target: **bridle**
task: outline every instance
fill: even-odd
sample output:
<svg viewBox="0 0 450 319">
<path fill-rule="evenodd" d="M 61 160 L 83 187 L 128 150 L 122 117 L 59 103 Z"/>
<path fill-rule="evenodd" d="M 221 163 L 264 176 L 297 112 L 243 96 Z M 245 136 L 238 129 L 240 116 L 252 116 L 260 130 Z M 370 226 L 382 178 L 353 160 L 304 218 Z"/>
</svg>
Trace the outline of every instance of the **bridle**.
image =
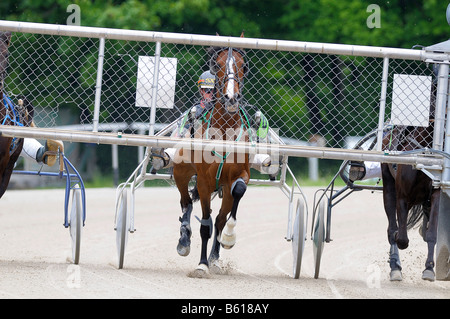
<svg viewBox="0 0 450 319">
<path fill-rule="evenodd" d="M 239 49 L 235 49 L 231 48 L 222 48 L 216 51 L 211 57 L 209 65 L 210 65 L 210 72 L 216 76 L 216 97 L 225 107 L 228 112 L 232 114 L 236 113 L 239 109 L 239 103 L 242 98 L 242 90 L 244 82 L 244 79 L 248 72 L 248 65 L 245 59 L 245 52 Z M 220 53 L 227 50 L 228 50 L 225 65 L 225 72 L 226 76 L 222 79 L 219 79 L 217 75 L 218 70 L 217 64 L 217 60 Z M 232 51 L 239 53 L 244 61 L 243 66 L 243 76 L 239 77 L 237 63 Z M 239 89 L 238 92 L 235 92 L 234 85 L 237 81 Z"/>
</svg>

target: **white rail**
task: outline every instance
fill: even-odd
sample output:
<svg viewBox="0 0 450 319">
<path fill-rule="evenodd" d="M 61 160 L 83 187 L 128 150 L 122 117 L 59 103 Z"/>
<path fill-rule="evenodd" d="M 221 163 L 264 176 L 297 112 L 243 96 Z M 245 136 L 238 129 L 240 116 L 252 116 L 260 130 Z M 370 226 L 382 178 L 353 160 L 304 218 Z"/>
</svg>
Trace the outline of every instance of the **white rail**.
<svg viewBox="0 0 450 319">
<path fill-rule="evenodd" d="M 181 148 L 185 148 L 193 150 L 211 150 L 215 149 L 226 150 L 231 150 L 237 153 L 247 153 L 254 154 L 265 152 L 272 155 L 277 154 L 298 157 L 310 157 L 322 159 L 352 160 L 359 161 L 375 161 L 387 163 L 394 163 L 407 164 L 416 166 L 417 164 L 443 166 L 443 159 L 439 157 L 412 155 L 405 156 L 397 154 L 389 154 L 384 152 L 374 151 L 355 150 L 293 145 L 271 144 L 257 143 L 255 146 L 249 143 L 241 142 L 211 140 L 193 139 L 143 135 L 133 134 L 109 133 L 60 130 L 52 128 L 23 127 L 4 125 L 0 127 L 0 136 L 62 140 L 69 142 L 75 142 L 120 145 L 134 146 L 161 147 L 167 148 L 172 147 Z"/>
<path fill-rule="evenodd" d="M 184 44 L 193 45 L 238 47 L 242 48 L 300 52 L 374 57 L 383 58 L 387 57 L 392 58 L 412 60 L 422 60 L 429 59 L 450 61 L 448 54 L 441 53 L 427 52 L 423 50 L 418 50 L 384 47 L 309 42 L 266 39 L 231 37 L 189 34 L 149 31 L 130 30 L 64 25 L 59 25 L 12 21 L 0 20 L 0 30 L 14 32 L 35 33 L 51 35 L 112 39 L 121 40 L 154 42 Z"/>
</svg>

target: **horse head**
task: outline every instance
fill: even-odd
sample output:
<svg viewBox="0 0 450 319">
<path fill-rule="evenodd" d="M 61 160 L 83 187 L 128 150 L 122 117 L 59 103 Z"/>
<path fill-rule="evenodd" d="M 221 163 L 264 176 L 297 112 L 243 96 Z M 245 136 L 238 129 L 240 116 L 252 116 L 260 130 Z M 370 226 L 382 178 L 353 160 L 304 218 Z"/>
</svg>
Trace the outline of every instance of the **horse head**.
<svg viewBox="0 0 450 319">
<path fill-rule="evenodd" d="M 210 72 L 216 76 L 216 98 L 220 103 L 224 105 L 228 113 L 233 114 L 237 113 L 239 109 L 239 104 L 242 97 L 242 90 L 244 79 L 248 72 L 248 65 L 245 59 L 245 50 L 228 47 L 230 48 L 222 48 L 214 47 L 209 49 L 210 60 L 209 64 L 210 68 Z"/>
</svg>

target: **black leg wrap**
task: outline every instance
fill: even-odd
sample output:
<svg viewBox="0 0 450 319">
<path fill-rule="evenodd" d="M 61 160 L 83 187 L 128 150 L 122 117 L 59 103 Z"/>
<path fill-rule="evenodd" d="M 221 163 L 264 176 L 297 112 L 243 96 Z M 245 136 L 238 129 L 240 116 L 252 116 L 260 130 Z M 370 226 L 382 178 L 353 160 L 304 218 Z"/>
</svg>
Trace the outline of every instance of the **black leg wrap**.
<svg viewBox="0 0 450 319">
<path fill-rule="evenodd" d="M 241 199 L 245 192 L 246 192 L 247 186 L 242 178 L 239 178 L 232 184 L 231 189 L 231 193 L 234 198 L 238 200 Z"/>
<path fill-rule="evenodd" d="M 196 216 L 194 217 L 201 223 L 200 232 L 202 238 L 207 238 L 209 239 L 211 237 L 213 229 L 213 224 L 211 216 L 210 215 L 209 219 L 201 219 L 201 220 Z"/>
<path fill-rule="evenodd" d="M 184 256 L 185 256 L 189 255 L 190 251 L 190 245 L 191 243 L 190 238 L 192 233 L 190 225 L 190 218 L 192 210 L 192 204 L 190 204 L 185 208 L 183 210 L 183 216 L 178 219 L 181 223 L 180 232 L 180 236 L 177 248 L 179 255 Z"/>
</svg>

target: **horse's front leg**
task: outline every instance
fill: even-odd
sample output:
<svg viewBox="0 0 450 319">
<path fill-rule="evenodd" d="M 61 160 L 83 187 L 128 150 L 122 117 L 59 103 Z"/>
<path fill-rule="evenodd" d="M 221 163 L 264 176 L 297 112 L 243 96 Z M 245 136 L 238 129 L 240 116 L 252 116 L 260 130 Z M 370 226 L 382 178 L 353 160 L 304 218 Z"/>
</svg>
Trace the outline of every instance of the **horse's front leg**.
<svg viewBox="0 0 450 319">
<path fill-rule="evenodd" d="M 431 281 L 435 281 L 435 277 L 434 266 L 435 266 L 434 259 L 434 252 L 437 239 L 437 230 L 439 209 L 440 193 L 440 189 L 434 189 L 431 198 L 431 207 L 428 225 L 426 226 L 425 240 L 428 246 L 428 252 L 427 259 L 425 265 L 425 269 L 422 275 L 422 279 Z"/>
<path fill-rule="evenodd" d="M 238 178 L 232 185 L 230 190 L 233 200 L 230 215 L 225 225 L 222 230 L 220 238 L 220 242 L 222 246 L 226 249 L 230 249 L 235 245 L 236 241 L 236 234 L 235 230 L 237 209 L 240 201 L 247 189 L 247 185 L 242 178 Z"/>
</svg>

